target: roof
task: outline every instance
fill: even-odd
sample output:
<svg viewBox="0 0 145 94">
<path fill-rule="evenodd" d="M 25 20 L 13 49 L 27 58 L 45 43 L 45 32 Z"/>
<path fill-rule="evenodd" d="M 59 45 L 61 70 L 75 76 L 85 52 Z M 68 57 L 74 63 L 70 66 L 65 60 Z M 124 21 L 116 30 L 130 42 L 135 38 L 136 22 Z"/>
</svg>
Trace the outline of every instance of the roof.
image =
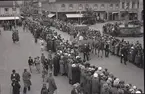
<svg viewBox="0 0 145 94">
<path fill-rule="evenodd" d="M 0 1 L 0 7 L 13 7 L 13 1 Z M 16 7 L 19 7 L 18 3 L 16 3 Z"/>
<path fill-rule="evenodd" d="M 56 0 L 56 2 L 120 2 L 120 0 Z"/>
</svg>

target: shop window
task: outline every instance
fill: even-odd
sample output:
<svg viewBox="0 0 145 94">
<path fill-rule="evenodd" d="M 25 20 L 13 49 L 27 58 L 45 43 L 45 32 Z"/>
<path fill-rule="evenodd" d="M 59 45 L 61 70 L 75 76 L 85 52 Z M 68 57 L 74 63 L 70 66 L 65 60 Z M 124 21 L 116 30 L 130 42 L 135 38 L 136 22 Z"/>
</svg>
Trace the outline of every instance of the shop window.
<svg viewBox="0 0 145 94">
<path fill-rule="evenodd" d="M 104 8 L 106 6 L 103 4 L 102 3 L 101 8 Z"/>
<path fill-rule="evenodd" d="M 94 6 L 94 9 L 97 9 L 98 7 L 98 5 L 96 3 Z"/>
<path fill-rule="evenodd" d="M 122 9 L 125 9 L 125 2 L 122 2 Z"/>
<path fill-rule="evenodd" d="M 113 4 L 110 4 L 110 8 L 113 8 Z"/>
<path fill-rule="evenodd" d="M 73 7 L 73 4 L 70 4 L 69 6 L 69 10 L 70 8 L 72 11 Z"/>
</svg>

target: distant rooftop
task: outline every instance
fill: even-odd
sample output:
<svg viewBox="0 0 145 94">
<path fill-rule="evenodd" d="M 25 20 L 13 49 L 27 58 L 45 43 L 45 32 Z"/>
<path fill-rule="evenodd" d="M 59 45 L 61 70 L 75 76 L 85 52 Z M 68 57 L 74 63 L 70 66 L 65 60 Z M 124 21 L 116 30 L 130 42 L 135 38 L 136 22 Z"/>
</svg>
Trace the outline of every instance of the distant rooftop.
<svg viewBox="0 0 145 94">
<path fill-rule="evenodd" d="M 56 2 L 119 2 L 121 0 L 56 0 Z"/>
<path fill-rule="evenodd" d="M 56 1 L 57 3 L 61 3 L 74 2 L 107 2 L 105 3 L 112 2 L 120 2 L 120 0 L 50 0 L 51 1 Z M 49 3 L 49 0 L 43 0 L 39 0 L 42 1 L 43 4 L 48 3 Z"/>
<path fill-rule="evenodd" d="M 0 1 L 0 7 L 13 7 L 13 1 Z M 19 6 L 16 2 L 16 7 L 20 7 Z"/>
</svg>

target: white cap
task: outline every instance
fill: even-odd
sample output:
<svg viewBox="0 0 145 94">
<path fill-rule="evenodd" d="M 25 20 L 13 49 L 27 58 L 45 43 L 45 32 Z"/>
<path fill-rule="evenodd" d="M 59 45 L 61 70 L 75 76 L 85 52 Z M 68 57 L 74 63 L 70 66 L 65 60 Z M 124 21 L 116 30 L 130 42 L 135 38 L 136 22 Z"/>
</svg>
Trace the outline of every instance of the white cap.
<svg viewBox="0 0 145 94">
<path fill-rule="evenodd" d="M 94 72 L 93 77 L 97 78 L 99 76 L 97 75 L 99 74 L 95 73 Z"/>
<path fill-rule="evenodd" d="M 131 48 L 132 49 L 134 49 L 133 45 Z"/>
<path fill-rule="evenodd" d="M 76 56 L 76 59 L 80 57 L 81 56 Z"/>
<path fill-rule="evenodd" d="M 140 91 L 136 91 L 135 93 L 142 93 Z"/>
<path fill-rule="evenodd" d="M 133 86 L 133 89 L 137 89 L 137 87 L 135 86 Z"/>
<path fill-rule="evenodd" d="M 99 67 L 98 70 L 101 71 L 102 69 L 102 67 Z"/>
<path fill-rule="evenodd" d="M 74 64 L 72 64 L 72 67 L 76 67 L 76 65 Z"/>
<path fill-rule="evenodd" d="M 108 80 L 111 81 L 112 81 L 112 78 L 109 77 Z"/>
<path fill-rule="evenodd" d="M 62 53 L 62 51 L 59 52 Z"/>
<path fill-rule="evenodd" d="M 116 81 L 120 81 L 120 79 L 118 78 L 116 78 Z"/>
</svg>

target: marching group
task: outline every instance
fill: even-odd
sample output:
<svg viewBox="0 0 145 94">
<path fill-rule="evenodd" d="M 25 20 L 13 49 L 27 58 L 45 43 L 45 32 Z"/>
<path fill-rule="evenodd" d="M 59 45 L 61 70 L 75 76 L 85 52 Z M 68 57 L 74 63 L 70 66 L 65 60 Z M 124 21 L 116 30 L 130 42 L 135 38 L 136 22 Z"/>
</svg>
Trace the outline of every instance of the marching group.
<svg viewBox="0 0 145 94">
<path fill-rule="evenodd" d="M 144 48 L 143 48 L 141 43 L 138 42 L 140 41 L 136 41 L 136 43 L 132 43 L 123 39 L 121 40 L 118 39 L 114 37 L 106 35 L 101 36 L 100 31 L 96 30 L 90 30 L 84 31 L 86 30 L 77 30 L 73 29 L 72 31 L 71 27 L 74 25 L 72 24 L 70 28 L 70 23 L 63 22 L 58 20 L 53 20 L 53 21 L 52 25 L 58 29 L 64 32 L 67 32 L 68 34 L 72 34 L 72 33 L 69 32 L 73 32 L 73 34 L 73 35 L 75 38 L 78 34 L 78 32 L 80 36 L 83 36 L 85 41 L 89 40 L 93 40 L 88 42 L 87 42 L 90 46 L 91 50 L 92 48 L 92 53 L 94 50 L 96 54 L 96 49 L 98 49 L 98 54 L 100 51 L 101 50 L 105 50 L 106 53 L 110 52 L 114 55 L 119 56 L 121 58 L 120 62 L 122 63 L 122 59 L 125 59 L 124 60 L 126 65 L 127 60 L 128 61 L 132 63 L 138 67 L 143 68 L 144 68 Z M 107 29 L 105 30 L 110 30 L 108 29 Z M 109 48 L 108 46 L 109 43 Z M 85 31 L 85 33 L 83 32 Z M 85 40 L 86 39 L 88 40 Z M 100 49 L 101 48 L 103 49 Z"/>
<path fill-rule="evenodd" d="M 138 93 L 142 93 L 142 90 L 131 84 L 126 84 L 125 81 L 123 81 L 116 77 L 112 74 L 106 69 L 104 69 L 101 67 L 92 65 L 88 62 L 89 58 L 88 57 L 89 53 L 91 50 L 88 44 L 85 44 L 83 48 L 84 58 L 85 59 L 82 59 L 79 52 L 80 48 L 80 46 L 76 45 L 73 43 L 65 40 L 56 32 L 48 27 L 44 26 L 41 26 L 41 25 L 30 20 L 27 20 L 26 23 L 29 29 L 36 39 L 40 38 L 46 41 L 47 45 L 47 50 L 54 53 L 54 57 L 50 58 L 51 65 L 50 63 L 49 65 L 52 71 L 52 65 L 53 67 L 53 72 L 54 76 L 58 76 L 59 74 L 63 76 L 67 76 L 69 80 L 69 83 L 73 85 L 74 87 L 72 91 L 71 90 L 71 94 L 125 94 Z M 125 62 L 124 62 L 126 65 L 126 55 L 125 51 L 127 48 L 125 45 L 129 44 L 123 41 L 125 40 L 123 40 L 119 43 L 122 44 L 123 44 L 124 48 L 125 49 L 121 52 L 117 50 L 117 54 L 120 55 L 121 53 L 121 60 L 123 59 Z M 110 42 L 111 38 L 113 41 L 112 45 L 113 44 L 115 44 L 114 41 L 117 39 L 104 36 L 103 37 L 103 38 L 98 37 L 100 38 L 100 41 L 104 41 L 105 43 L 109 45 L 111 41 Z M 102 44 L 99 44 L 99 50 L 98 48 L 96 49 L 103 52 L 104 49 L 101 49 L 101 47 L 106 45 L 103 45 L 103 42 L 100 43 Z M 112 54 L 116 54 L 115 46 L 113 45 L 112 50 Z M 106 57 L 107 55 L 109 53 L 106 53 Z M 50 57 L 50 54 L 47 56 Z M 140 44 L 138 43 L 137 43 L 138 45 Z M 107 49 L 108 51 L 108 46 Z"/>
</svg>

